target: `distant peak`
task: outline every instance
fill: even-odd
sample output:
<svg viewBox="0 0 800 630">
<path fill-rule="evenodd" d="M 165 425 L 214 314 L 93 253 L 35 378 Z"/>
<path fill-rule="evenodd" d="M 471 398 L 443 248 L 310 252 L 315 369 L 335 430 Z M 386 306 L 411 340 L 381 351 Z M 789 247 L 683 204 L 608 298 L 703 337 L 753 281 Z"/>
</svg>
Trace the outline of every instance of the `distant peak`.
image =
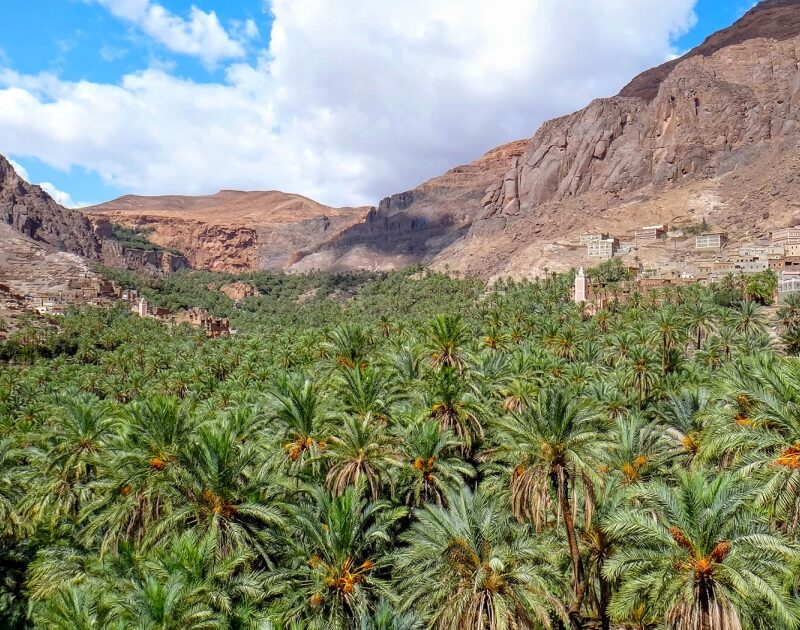
<svg viewBox="0 0 800 630">
<path fill-rule="evenodd" d="M 726 47 L 740 44 L 753 39 L 764 38 L 779 40 L 786 40 L 800 35 L 800 0 L 763 0 L 730 26 L 712 34 L 704 42 L 681 57 L 646 71 L 636 77 L 620 91 L 619 96 L 628 97 L 638 97 L 650 101 L 655 97 L 662 82 L 680 62 L 695 56 L 709 56 Z"/>
</svg>

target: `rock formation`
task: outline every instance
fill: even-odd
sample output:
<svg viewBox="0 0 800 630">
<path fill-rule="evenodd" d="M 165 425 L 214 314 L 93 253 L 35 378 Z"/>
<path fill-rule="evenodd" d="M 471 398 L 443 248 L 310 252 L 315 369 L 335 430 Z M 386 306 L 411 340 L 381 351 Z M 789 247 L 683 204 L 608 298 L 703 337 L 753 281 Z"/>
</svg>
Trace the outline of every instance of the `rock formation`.
<svg viewBox="0 0 800 630">
<path fill-rule="evenodd" d="M 218 290 L 232 300 L 237 301 L 252 297 L 258 294 L 258 292 L 256 288 L 250 284 L 240 281 L 226 284 L 218 288 Z M 209 287 L 213 288 L 214 284 Z"/>
<path fill-rule="evenodd" d="M 343 230 L 329 240 L 316 252 L 306 252 L 304 257 L 292 265 L 292 270 L 331 269 L 389 269 L 428 260 L 466 234 L 475 218 L 480 215 L 486 187 L 508 169 L 527 147 L 527 141 L 519 141 L 496 148 L 472 163 L 457 167 L 409 191 L 393 195 L 382 200 L 377 208 L 371 209 L 363 220 Z"/>
<path fill-rule="evenodd" d="M 40 187 L 29 184 L 19 177 L 12 166 L 4 157 L 0 156 L 0 220 L 32 239 L 50 246 L 58 250 L 70 252 L 92 259 L 99 260 L 101 251 L 101 244 L 89 221 L 78 212 L 64 208 L 58 204 Z"/>
<path fill-rule="evenodd" d="M 113 238 L 111 226 L 106 220 L 94 224 L 78 211 L 65 208 L 54 201 L 41 187 L 25 182 L 4 157 L 0 155 L 0 220 L 34 241 L 45 245 L 54 250 L 73 254 L 112 266 L 147 272 L 169 272 L 187 267 L 184 257 L 164 251 L 148 251 L 125 247 Z"/>
<path fill-rule="evenodd" d="M 501 246 L 508 255 L 533 246 L 539 253 L 569 232 L 616 227 L 623 236 L 639 224 L 670 221 L 700 209 L 714 215 L 716 225 L 748 232 L 763 230 L 764 213 L 777 225 L 788 219 L 797 183 L 774 181 L 796 157 L 800 111 L 800 0 L 765 0 L 728 29 L 714 35 L 685 57 L 640 75 L 616 97 L 596 100 L 579 112 L 544 123 L 506 174 L 487 188 L 482 216 L 474 223 L 467 237 L 439 256 L 438 264 L 490 274 L 520 272 L 490 250 Z M 775 197 L 749 215 L 739 212 L 747 193 L 766 187 L 775 188 Z M 715 199 L 710 205 L 692 201 L 703 197 Z"/>
<path fill-rule="evenodd" d="M 182 196 L 144 197 L 129 195 L 101 205 L 83 209 L 93 222 L 110 221 L 146 232 L 151 241 L 165 247 L 173 248 L 185 253 L 193 267 L 216 271 L 230 272 L 285 268 L 344 229 L 363 219 L 369 208 L 331 208 L 301 196 L 274 191 L 260 192 L 222 191 L 214 195 L 194 197 Z"/>
</svg>

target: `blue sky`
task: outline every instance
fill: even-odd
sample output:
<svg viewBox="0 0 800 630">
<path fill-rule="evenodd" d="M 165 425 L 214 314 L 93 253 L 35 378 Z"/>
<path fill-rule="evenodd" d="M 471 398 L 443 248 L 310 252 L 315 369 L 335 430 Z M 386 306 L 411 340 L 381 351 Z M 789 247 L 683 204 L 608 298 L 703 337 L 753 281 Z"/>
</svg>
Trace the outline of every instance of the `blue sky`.
<svg viewBox="0 0 800 630">
<path fill-rule="evenodd" d="M 663 8 L 663 0 L 537 0 L 541 6 L 530 11 L 530 29 L 524 24 L 504 42 L 491 34 L 493 26 L 482 12 L 504 2 L 522 12 L 517 1 L 443 0 L 435 11 L 419 0 L 379 8 L 382 0 L 352 0 L 352 11 L 335 10 L 339 0 L 281 0 L 72 0 L 3 0 L 3 18 L 0 22 L 0 151 L 20 165 L 33 182 L 48 182 L 74 204 L 103 201 L 125 193 L 212 192 L 219 188 L 280 188 L 315 196 L 331 203 L 377 203 L 376 196 L 398 192 L 507 140 L 530 135 L 543 119 L 577 108 L 593 97 L 610 94 L 638 71 L 675 52 L 685 52 L 716 30 L 730 24 L 754 3 L 749 0 L 673 0 L 676 9 Z M 575 38 L 566 55 L 558 53 L 559 37 L 538 49 L 529 42 L 543 20 L 548 34 L 562 33 L 565 47 Z M 630 14 L 631 23 L 618 25 L 625 37 L 615 35 L 612 17 Z M 589 38 L 609 42 L 598 54 L 585 47 Z M 647 11 L 623 11 L 625 4 L 653 5 L 651 21 Z M 278 39 L 272 47 L 273 22 L 280 26 Z M 690 21 L 692 8 L 698 19 L 686 33 Z"/>
</svg>

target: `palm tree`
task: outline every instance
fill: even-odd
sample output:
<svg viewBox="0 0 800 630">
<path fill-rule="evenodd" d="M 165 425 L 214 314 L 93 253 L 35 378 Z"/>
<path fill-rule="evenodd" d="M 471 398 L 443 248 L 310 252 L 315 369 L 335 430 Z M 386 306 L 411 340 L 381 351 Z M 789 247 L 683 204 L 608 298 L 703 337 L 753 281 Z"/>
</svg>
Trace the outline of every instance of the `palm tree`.
<svg viewBox="0 0 800 630">
<path fill-rule="evenodd" d="M 198 422 L 178 399 L 155 396 L 145 402 L 134 403 L 126 410 L 125 419 L 128 429 L 114 444 L 114 455 L 108 465 L 106 475 L 93 484 L 94 498 L 82 508 L 88 520 L 84 533 L 88 541 L 100 534 L 103 540 L 101 547 L 104 551 L 115 547 L 123 540 L 139 541 L 170 512 L 174 506 L 183 504 L 185 500 L 180 491 L 184 474 L 182 459 L 188 446 L 188 440 L 196 428 Z"/>
<path fill-rule="evenodd" d="M 351 368 L 366 365 L 366 358 L 373 345 L 373 341 L 370 334 L 363 328 L 353 323 L 346 323 L 337 327 L 330 332 L 322 345 L 323 349 L 335 359 L 338 366 Z"/>
<path fill-rule="evenodd" d="M 686 467 L 690 466 L 702 446 L 702 434 L 704 427 L 704 414 L 710 399 L 710 392 L 704 388 L 695 389 L 691 388 L 685 388 L 678 393 L 670 393 L 664 404 L 655 410 L 656 417 L 659 421 L 663 430 L 664 437 L 673 455 L 681 459 Z"/>
<path fill-rule="evenodd" d="M 713 331 L 715 326 L 715 310 L 711 305 L 699 299 L 689 303 L 686 309 L 686 320 L 689 327 L 689 333 L 695 343 L 695 348 L 699 351 L 702 347 L 704 340 L 708 338 Z"/>
<path fill-rule="evenodd" d="M 282 431 L 283 447 L 290 461 L 303 463 L 306 458 L 317 456 L 325 445 L 323 426 L 327 418 L 324 402 L 313 382 L 298 375 L 291 375 L 285 378 L 276 380 L 271 392 L 271 401 L 268 406 L 270 417 L 280 423 Z"/>
<path fill-rule="evenodd" d="M 113 592 L 105 598 L 110 600 L 109 617 L 121 627 L 150 628 L 160 630 L 217 630 L 225 627 L 223 617 L 210 606 L 203 589 L 193 589 L 177 576 L 171 576 L 163 581 L 154 576 L 146 576 L 132 582 L 131 587 L 122 592 Z"/>
<path fill-rule="evenodd" d="M 447 496 L 447 509 L 437 505 L 428 505 L 416 514 L 417 519 L 401 540 L 407 545 L 397 552 L 393 572 L 402 610 L 416 610 L 426 621 L 427 626 L 439 630 L 511 630 L 515 628 L 551 627 L 550 614 L 557 606 L 550 582 L 555 576 L 549 564 L 545 546 L 537 540 L 528 526 L 510 521 L 501 503 L 478 490 L 474 493 L 465 488 Z"/>
<path fill-rule="evenodd" d="M 172 533 L 193 529 L 201 535 L 210 534 L 216 545 L 217 554 L 221 559 L 247 549 L 256 551 L 264 558 L 267 554 L 262 543 L 265 526 L 278 526 L 282 522 L 275 497 L 279 492 L 270 487 L 267 471 L 262 467 L 255 467 L 256 449 L 253 444 L 240 442 L 236 433 L 224 426 L 209 426 L 200 430 L 198 441 L 189 448 L 180 460 L 183 473 L 179 488 L 184 500 L 177 503 L 147 533 L 147 540 L 158 540 Z"/>
<path fill-rule="evenodd" d="M 361 418 L 350 416 L 346 417 L 340 431 L 330 437 L 330 443 L 323 456 L 329 466 L 326 482 L 331 491 L 341 495 L 348 488 L 366 484 L 373 499 L 378 498 L 384 485 L 391 484 L 393 469 L 402 465 L 402 461 L 397 453 L 395 441 L 386 431 L 386 425 L 377 419 L 368 414 Z"/>
<path fill-rule="evenodd" d="M 101 608 L 100 593 L 96 588 L 75 586 L 59 592 L 56 596 L 37 606 L 33 607 L 32 617 L 36 627 L 48 630 L 98 630 L 102 628 L 121 628 L 120 623 L 110 622 Z"/>
<path fill-rule="evenodd" d="M 612 515 L 606 527 L 615 536 L 624 537 L 628 544 L 607 561 L 604 570 L 609 579 L 621 579 L 622 583 L 612 602 L 611 611 L 616 618 L 623 620 L 642 604 L 670 630 L 739 630 L 744 627 L 774 627 L 778 624 L 793 628 L 800 620 L 796 605 L 786 587 L 790 574 L 789 561 L 797 559 L 797 550 L 770 532 L 764 519 L 749 510 L 750 491 L 725 473 L 710 478 L 706 471 L 681 471 L 676 473 L 674 486 L 659 479 L 638 487 L 632 494 L 636 506 Z M 765 609 L 771 612 L 771 619 L 763 619 Z"/>
<path fill-rule="evenodd" d="M 659 349 L 661 357 L 661 364 L 662 374 L 670 370 L 671 366 L 670 355 L 681 345 L 684 336 L 683 331 L 684 327 L 681 322 L 677 308 L 671 305 L 667 305 L 657 311 L 652 321 L 652 336 Z"/>
<path fill-rule="evenodd" d="M 464 347 L 469 339 L 470 332 L 460 316 L 441 315 L 433 319 L 429 326 L 426 348 L 430 362 L 437 368 L 446 367 L 464 369 L 465 361 L 463 354 Z"/>
<path fill-rule="evenodd" d="M 403 431 L 400 447 L 405 461 L 399 473 L 399 484 L 406 503 L 418 507 L 428 502 L 442 505 L 446 494 L 463 486 L 466 479 L 472 478 L 475 473 L 474 468 L 455 455 L 461 443 L 447 430 L 442 430 L 437 421 L 423 419 L 412 423 Z"/>
<path fill-rule="evenodd" d="M 512 506 L 517 516 L 539 522 L 545 515 L 544 509 L 550 501 L 550 489 L 554 489 L 560 517 L 563 522 L 572 564 L 572 599 L 568 612 L 572 627 L 581 627 L 581 608 L 585 592 L 585 575 L 575 527 L 574 514 L 577 509 L 576 482 L 585 484 L 587 511 L 591 511 L 592 486 L 599 482 L 596 473 L 603 449 L 608 447 L 608 441 L 602 430 L 598 417 L 572 397 L 571 392 L 560 389 L 547 388 L 540 391 L 532 407 L 521 414 L 510 414 L 495 420 L 493 439 L 495 446 L 486 453 L 486 457 L 502 460 L 515 467 L 511 477 Z"/>
<path fill-rule="evenodd" d="M 81 508 L 93 498 L 92 485 L 98 475 L 98 470 L 104 466 L 104 460 L 110 455 L 109 448 L 115 433 L 119 427 L 119 421 L 93 396 L 82 394 L 67 397 L 57 418 L 47 428 L 47 437 L 43 437 L 44 447 L 35 459 L 30 491 L 26 497 L 24 509 L 28 517 L 36 521 L 45 520 L 52 529 L 63 519 L 75 521 Z"/>
<path fill-rule="evenodd" d="M 401 396 L 389 374 L 381 370 L 366 368 L 356 367 L 351 369 L 345 368 L 337 373 L 337 379 L 335 385 L 335 390 L 338 395 L 340 409 L 346 413 L 353 414 L 363 417 L 369 414 L 382 419 L 387 419 L 391 416 L 394 405 L 400 400 Z"/>
<path fill-rule="evenodd" d="M 387 589 L 379 576 L 387 565 L 386 553 L 396 523 L 406 515 L 405 509 L 392 507 L 388 501 L 371 502 L 363 498 L 363 486 L 347 488 L 340 496 L 333 496 L 318 488 L 309 489 L 311 504 L 289 505 L 283 545 L 288 550 L 285 566 L 271 570 L 267 578 L 268 593 L 279 598 L 272 612 L 273 619 L 284 627 L 343 630 L 354 627 L 368 619 L 380 595 Z"/>
<path fill-rule="evenodd" d="M 643 406 L 651 391 L 658 382 L 659 374 L 657 364 L 654 360 L 651 353 L 645 346 L 634 346 L 624 364 L 621 380 L 621 384 L 636 394 L 640 410 Z"/>
<path fill-rule="evenodd" d="M 428 417 L 437 420 L 443 430 L 451 430 L 462 443 L 465 451 L 469 451 L 484 436 L 484 430 L 480 419 L 484 412 L 478 400 L 466 387 L 460 374 L 454 367 L 443 367 L 437 373 L 433 374 L 427 384 L 428 388 L 425 398 Z"/>
<path fill-rule="evenodd" d="M 750 340 L 759 335 L 764 334 L 765 328 L 765 319 L 762 307 L 756 303 L 751 301 L 741 301 L 730 315 L 732 326 L 735 331 L 746 339 Z"/>
<path fill-rule="evenodd" d="M 715 423 L 710 427 L 708 443 L 705 450 L 708 457 L 725 455 L 727 460 L 733 459 L 742 476 L 756 478 L 761 482 L 756 492 L 756 504 L 777 519 L 779 528 L 796 538 L 800 529 L 800 419 L 796 411 L 800 402 L 800 368 L 793 359 L 778 359 L 768 355 L 757 355 L 739 364 L 730 366 L 720 381 L 716 394 L 723 405 L 717 411 Z"/>
<path fill-rule="evenodd" d="M 24 461 L 21 450 L 17 448 L 11 438 L 1 438 L 0 443 L 0 539 L 11 535 L 25 522 L 17 516 L 17 504 L 23 496 L 25 487 L 20 482 L 20 466 Z"/>
</svg>

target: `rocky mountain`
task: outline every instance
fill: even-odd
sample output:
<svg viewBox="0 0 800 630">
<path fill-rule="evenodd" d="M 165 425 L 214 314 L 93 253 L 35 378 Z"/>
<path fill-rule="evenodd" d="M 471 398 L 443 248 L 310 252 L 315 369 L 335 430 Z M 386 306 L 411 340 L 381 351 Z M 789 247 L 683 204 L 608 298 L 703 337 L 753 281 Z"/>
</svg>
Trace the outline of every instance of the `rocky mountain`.
<svg viewBox="0 0 800 630">
<path fill-rule="evenodd" d="M 410 190 L 384 199 L 376 208 L 330 208 L 303 197 L 279 192 L 223 192 L 207 197 L 125 197 L 85 210 L 88 222 L 57 206 L 39 189 L 19 183 L 15 176 L 3 175 L 0 208 L 17 229 L 59 248 L 96 258 L 108 255 L 108 230 L 111 222 L 136 229 L 156 244 L 182 251 L 194 267 L 232 272 L 266 268 L 295 271 L 393 268 L 421 261 L 486 277 L 531 275 L 591 263 L 576 243 L 581 232 L 606 232 L 631 241 L 636 227 L 657 222 L 679 227 L 706 223 L 730 233 L 733 243 L 764 235 L 776 227 L 800 221 L 798 131 L 800 112 L 800 0 L 764 0 L 730 27 L 714 34 L 688 54 L 638 75 L 615 97 L 597 99 L 580 111 L 545 123 L 532 138 L 505 145 Z M 644 249 L 629 257 L 657 260 L 674 253 Z"/>
<path fill-rule="evenodd" d="M 0 223 L 5 223 L 35 243 L 40 243 L 52 250 L 68 253 L 113 266 L 148 272 L 170 272 L 188 266 L 184 257 L 160 250 L 143 250 L 127 247 L 114 239 L 112 227 L 108 221 L 91 222 L 80 212 L 65 208 L 57 203 L 40 187 L 24 181 L 4 157 L 0 155 Z M 4 250 L 8 248 L 9 242 L 6 238 Z M 24 249 L 21 240 L 16 246 Z"/>
<path fill-rule="evenodd" d="M 40 187 L 31 185 L 18 176 L 11 164 L 0 155 L 0 219 L 34 241 L 38 241 L 59 250 L 71 252 L 92 259 L 99 260 L 102 248 L 101 242 L 88 220 L 78 212 L 66 209 L 58 204 Z"/>
<path fill-rule="evenodd" d="M 579 112 L 544 123 L 508 171 L 487 188 L 483 211 L 466 236 L 438 255 L 435 264 L 489 276 L 564 268 L 584 261 L 565 241 L 583 232 L 600 231 L 631 238 L 635 227 L 652 223 L 686 225 L 703 219 L 735 238 L 752 238 L 794 220 L 800 212 L 797 202 L 798 122 L 800 115 L 800 0 L 764 0 L 731 27 L 713 35 L 693 52 L 638 76 L 615 97 L 596 100 Z"/>
<path fill-rule="evenodd" d="M 480 215 L 486 187 L 503 174 L 524 151 L 527 145 L 524 140 L 501 146 L 468 165 L 460 166 L 409 191 L 393 195 L 382 200 L 377 208 L 371 209 L 362 220 L 336 234 L 316 251 L 308 252 L 290 268 L 296 271 L 315 269 L 380 269 L 395 268 L 430 259 L 449 245 L 466 235 L 475 218 Z"/>
<path fill-rule="evenodd" d="M 342 231 L 364 219 L 370 208 L 331 208 L 301 196 L 274 191 L 259 192 L 222 191 L 214 195 L 194 197 L 184 196 L 145 197 L 129 195 L 104 204 L 82 210 L 92 222 L 111 221 L 142 232 L 154 243 L 183 252 L 193 267 L 217 271 L 247 271 L 261 269 L 284 269 L 303 258 L 307 252 L 315 251 Z"/>
</svg>

